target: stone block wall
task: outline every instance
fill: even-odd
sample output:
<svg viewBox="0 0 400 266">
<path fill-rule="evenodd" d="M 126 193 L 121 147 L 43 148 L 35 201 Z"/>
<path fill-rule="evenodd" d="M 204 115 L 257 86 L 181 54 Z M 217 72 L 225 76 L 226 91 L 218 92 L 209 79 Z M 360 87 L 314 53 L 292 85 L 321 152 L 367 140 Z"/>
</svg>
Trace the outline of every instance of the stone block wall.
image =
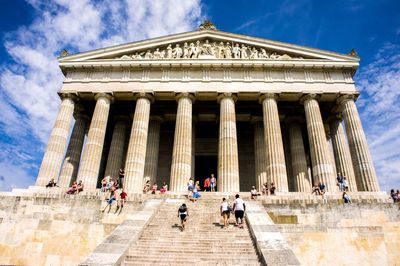
<svg viewBox="0 0 400 266">
<path fill-rule="evenodd" d="M 309 204 L 285 204 L 265 205 L 266 210 L 290 246 L 302 265 L 400 265 L 400 205 L 388 203 L 362 203 L 344 204 L 332 201 L 327 203 Z"/>
<path fill-rule="evenodd" d="M 120 214 L 114 214 L 115 206 L 110 213 L 102 213 L 101 209 L 106 205 L 104 197 L 87 197 L 83 195 L 66 197 L 61 193 L 40 196 L 26 195 L 17 196 L 10 193 L 0 193 L 0 265 L 77 265 L 82 259 L 93 251 L 114 229 L 118 225 L 126 219 L 126 215 L 134 211 L 138 207 L 138 203 L 128 203 Z"/>
</svg>

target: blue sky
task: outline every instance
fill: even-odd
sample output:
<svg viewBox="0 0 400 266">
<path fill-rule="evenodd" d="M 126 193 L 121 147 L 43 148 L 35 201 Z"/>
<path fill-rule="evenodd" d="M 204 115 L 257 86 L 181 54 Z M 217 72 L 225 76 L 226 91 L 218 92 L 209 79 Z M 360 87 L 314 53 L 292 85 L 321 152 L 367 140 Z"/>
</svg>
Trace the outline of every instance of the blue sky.
<svg viewBox="0 0 400 266">
<path fill-rule="evenodd" d="M 254 36 L 344 53 L 355 47 L 361 58 L 361 64 L 355 79 L 361 95 L 357 102 L 382 190 L 388 191 L 392 187 L 400 188 L 400 38 L 400 1 L 315 1 L 307 0 L 285 1 L 211 1 L 189 0 L 182 1 L 162 0 L 127 0 L 123 1 L 109 0 L 59 0 L 51 1 L 29 0 L 2 1 L 0 15 L 0 93 L 0 191 L 20 187 L 26 187 L 34 182 L 59 103 L 56 92 L 60 89 L 63 77 L 58 68 L 56 58 L 64 47 L 73 53 L 143 39 L 192 30 L 205 18 L 210 18 L 220 30 Z"/>
</svg>

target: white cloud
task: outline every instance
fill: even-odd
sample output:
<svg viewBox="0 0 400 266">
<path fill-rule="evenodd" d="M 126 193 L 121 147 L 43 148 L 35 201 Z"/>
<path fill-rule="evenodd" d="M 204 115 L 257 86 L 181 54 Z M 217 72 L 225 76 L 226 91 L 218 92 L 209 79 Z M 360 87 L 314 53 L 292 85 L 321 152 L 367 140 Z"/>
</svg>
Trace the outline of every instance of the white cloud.
<svg viewBox="0 0 400 266">
<path fill-rule="evenodd" d="M 13 179 L 23 180 L 15 185 L 27 185 L 34 181 L 37 169 L 32 168 L 32 157 L 41 156 L 58 109 L 59 100 L 56 92 L 61 88 L 63 77 L 58 67 L 56 58 L 62 49 L 66 48 L 73 52 L 83 51 L 163 35 L 192 30 L 202 19 L 202 13 L 200 0 L 177 1 L 171 0 L 129 0 L 121 1 L 105 0 L 101 1 L 87 0 L 74 1 L 66 0 L 43 1 L 39 0 L 27 0 L 34 9 L 36 17 L 32 24 L 27 26 L 22 26 L 15 31 L 6 34 L 5 46 L 13 62 L 4 63 L 0 68 L 0 137 L 0 144 L 3 148 L 11 143 L 13 148 L 2 154 L 0 158 L 0 171 L 1 175 L 0 190 L 9 189 Z M 13 157 L 12 154 L 25 154 L 29 158 Z M 11 168 L 15 171 L 6 171 Z M 40 158 L 35 158 L 40 162 Z"/>
<path fill-rule="evenodd" d="M 387 191 L 391 188 L 400 188 L 400 151 L 398 147 L 400 147 L 400 77 L 400 45 L 390 43 L 386 43 L 377 53 L 373 62 L 363 68 L 357 77 L 358 86 L 362 93 L 359 103 L 362 119 L 377 172 L 380 184 L 382 190 Z"/>
</svg>

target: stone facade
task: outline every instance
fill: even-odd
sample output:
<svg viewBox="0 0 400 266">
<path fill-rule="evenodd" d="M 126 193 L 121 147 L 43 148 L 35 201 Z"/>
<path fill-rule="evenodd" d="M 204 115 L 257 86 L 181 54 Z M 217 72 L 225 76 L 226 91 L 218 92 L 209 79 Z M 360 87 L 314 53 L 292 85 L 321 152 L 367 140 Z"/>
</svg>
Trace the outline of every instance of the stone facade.
<svg viewBox="0 0 400 266">
<path fill-rule="evenodd" d="M 218 191 L 227 192 L 247 191 L 254 185 L 260 190 L 265 182 L 269 186 L 274 183 L 278 192 L 310 192 L 313 184 L 323 181 L 328 192 L 337 192 L 336 171 L 346 174 L 350 191 L 379 191 L 379 185 L 355 103 L 358 93 L 352 78 L 359 64 L 357 57 L 224 32 L 206 27 L 200 30 L 61 57 L 58 62 L 66 78 L 59 94 L 63 99 L 38 176 L 37 185 L 42 186 L 51 178 L 58 178 L 63 187 L 77 179 L 83 180 L 86 190 L 95 191 L 102 178 L 116 177 L 120 167 L 125 169 L 124 188 L 130 192 L 141 193 L 144 179 L 159 183 L 166 182 L 173 192 L 185 192 L 187 180 L 192 177 L 201 182 L 213 173 L 218 179 Z M 76 119 L 74 130 L 63 165 L 63 155 L 67 148 L 67 138 L 74 112 Z M 342 114 L 344 122 L 334 121 L 329 118 Z M 88 127 L 87 139 L 83 148 L 83 135 Z M 331 136 L 327 135 L 325 128 L 330 125 Z M 327 137 L 331 137 L 333 150 L 327 142 Z M 132 123 L 128 122 L 128 116 L 132 116 Z"/>
</svg>

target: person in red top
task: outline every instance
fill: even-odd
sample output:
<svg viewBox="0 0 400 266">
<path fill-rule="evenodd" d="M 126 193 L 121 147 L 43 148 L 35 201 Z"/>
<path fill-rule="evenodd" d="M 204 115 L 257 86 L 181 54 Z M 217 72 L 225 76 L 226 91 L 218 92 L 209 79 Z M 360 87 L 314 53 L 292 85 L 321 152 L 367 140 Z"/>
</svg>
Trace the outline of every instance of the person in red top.
<svg viewBox="0 0 400 266">
<path fill-rule="evenodd" d="M 123 188 L 122 191 L 120 194 L 119 200 L 117 206 L 117 210 L 116 208 L 115 214 L 119 209 L 119 213 L 123 212 L 122 211 L 123 206 L 124 208 L 124 204 L 127 198 L 127 194 Z"/>
<path fill-rule="evenodd" d="M 210 185 L 210 179 L 208 176 L 204 181 L 204 191 L 209 191 Z"/>
</svg>

